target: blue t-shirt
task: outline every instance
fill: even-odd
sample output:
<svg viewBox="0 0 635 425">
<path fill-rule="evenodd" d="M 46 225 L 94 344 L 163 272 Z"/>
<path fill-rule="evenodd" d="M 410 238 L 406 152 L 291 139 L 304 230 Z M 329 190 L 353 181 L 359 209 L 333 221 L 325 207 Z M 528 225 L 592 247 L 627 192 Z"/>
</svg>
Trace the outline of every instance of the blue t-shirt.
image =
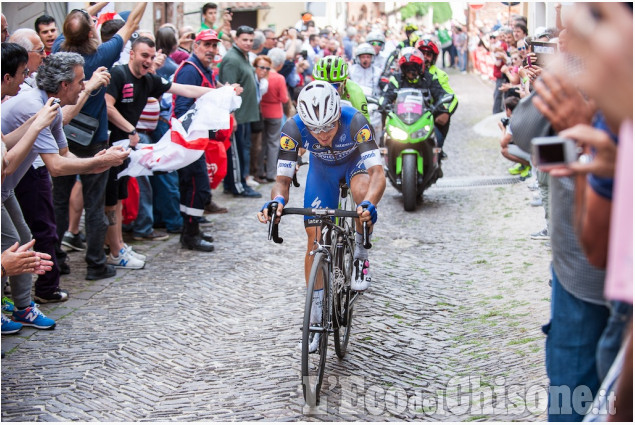
<svg viewBox="0 0 635 425">
<path fill-rule="evenodd" d="M 82 55 L 85 61 L 84 69 L 85 79 L 90 79 L 94 71 L 101 66 L 106 66 L 109 70 L 119 58 L 124 46 L 123 38 L 117 33 L 113 38 L 105 43 L 99 45 L 96 53 L 89 55 Z M 102 143 L 108 141 L 108 125 L 107 110 L 105 101 L 106 87 L 102 87 L 99 91 L 91 93 L 81 112 L 99 120 L 99 126 L 93 139 L 91 144 Z M 60 51 L 61 45 L 64 40 L 64 35 L 60 35 L 56 40 L 52 48 L 53 53 Z"/>
<path fill-rule="evenodd" d="M 613 178 L 607 178 L 599 177 L 590 173 L 587 178 L 587 182 L 596 193 L 605 199 L 612 200 L 612 196 L 614 180 Z M 597 129 L 602 130 L 608 134 L 616 145 L 618 142 L 617 136 L 610 130 L 603 116 L 599 113 L 595 115 L 593 126 Z"/>
<path fill-rule="evenodd" d="M 182 67 L 174 77 L 174 82 L 179 84 L 199 86 L 202 86 L 204 80 L 198 70 L 202 72 L 205 77 L 213 87 L 215 87 L 215 83 L 212 72 L 209 68 L 204 67 L 196 55 L 192 54 L 186 61 L 193 63 L 199 69 L 197 70 L 193 65 L 183 62 L 181 65 Z M 176 96 L 173 106 L 174 108 L 174 113 L 177 118 L 185 114 L 196 100 L 197 99 L 181 96 Z"/>
</svg>

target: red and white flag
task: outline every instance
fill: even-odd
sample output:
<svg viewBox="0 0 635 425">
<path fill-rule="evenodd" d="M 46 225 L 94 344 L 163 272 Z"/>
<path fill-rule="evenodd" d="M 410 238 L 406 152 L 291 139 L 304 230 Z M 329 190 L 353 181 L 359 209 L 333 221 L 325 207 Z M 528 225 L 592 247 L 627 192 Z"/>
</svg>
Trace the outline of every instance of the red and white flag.
<svg viewBox="0 0 635 425">
<path fill-rule="evenodd" d="M 117 177 L 152 175 L 154 171 L 168 172 L 175 171 L 196 161 L 204 153 L 209 141 L 209 130 L 224 130 L 230 127 L 230 112 L 240 107 L 242 99 L 234 93 L 233 88 L 224 86 L 208 93 L 198 99 L 186 114 L 179 119 L 172 118 L 171 127 L 156 144 L 137 144 L 136 150 L 132 151 L 129 156 L 130 164 L 126 169 L 119 173 Z M 113 144 L 127 147 L 130 140 L 126 139 Z"/>
</svg>

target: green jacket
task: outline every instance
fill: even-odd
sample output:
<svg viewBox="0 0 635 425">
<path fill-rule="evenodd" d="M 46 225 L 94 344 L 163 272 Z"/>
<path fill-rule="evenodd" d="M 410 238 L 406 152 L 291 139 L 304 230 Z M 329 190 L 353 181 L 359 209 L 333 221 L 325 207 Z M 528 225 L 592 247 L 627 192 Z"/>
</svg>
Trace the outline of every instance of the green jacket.
<svg viewBox="0 0 635 425">
<path fill-rule="evenodd" d="M 341 100 L 350 102 L 353 107 L 359 111 L 370 121 L 368 110 L 367 100 L 364 94 L 362 88 L 358 84 L 351 80 L 347 78 L 343 93 L 341 95 Z"/>
<path fill-rule="evenodd" d="M 232 84 L 237 83 L 244 89 L 241 96 L 242 100 L 241 107 L 235 111 L 235 117 L 238 124 L 241 124 L 260 120 L 260 112 L 257 98 L 256 79 L 254 70 L 244 53 L 235 45 L 226 53 L 219 65 L 219 72 L 218 79 L 221 84 L 229 83 Z"/>
<path fill-rule="evenodd" d="M 429 71 L 432 75 L 434 79 L 438 80 L 441 86 L 447 93 L 451 94 L 455 94 L 455 98 L 450 104 L 448 111 L 450 114 L 454 113 L 458 104 L 458 99 L 455 93 L 451 88 L 449 84 L 449 79 L 447 73 L 440 69 L 436 65 L 432 65 L 429 69 Z"/>
</svg>

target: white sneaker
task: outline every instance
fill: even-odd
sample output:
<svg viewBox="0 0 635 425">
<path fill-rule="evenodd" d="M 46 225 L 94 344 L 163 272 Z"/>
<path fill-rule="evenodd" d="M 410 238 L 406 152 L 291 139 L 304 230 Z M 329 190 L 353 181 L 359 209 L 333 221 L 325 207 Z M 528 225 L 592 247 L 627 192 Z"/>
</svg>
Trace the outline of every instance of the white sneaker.
<svg viewBox="0 0 635 425">
<path fill-rule="evenodd" d="M 370 285 L 371 281 L 371 277 L 369 269 L 369 262 L 366 258 L 366 260 L 355 259 L 354 264 L 355 276 L 353 281 L 351 284 L 351 290 L 356 291 L 365 291 Z"/>
<path fill-rule="evenodd" d="M 107 263 L 112 265 L 116 268 L 133 269 L 142 269 L 146 263 L 134 257 L 124 248 L 122 248 L 119 253 L 118 257 L 114 257 L 110 253 L 107 258 Z"/>
<path fill-rule="evenodd" d="M 256 181 L 252 175 L 246 177 L 246 181 L 247 185 L 253 188 L 257 188 L 261 185 Z"/>
<path fill-rule="evenodd" d="M 141 254 L 134 251 L 132 247 L 126 244 L 124 244 L 124 249 L 133 257 L 144 262 L 146 261 L 146 255 Z"/>
<path fill-rule="evenodd" d="M 313 353 L 317 352 L 319 346 L 321 334 L 319 333 L 311 333 L 310 336 L 311 340 L 309 344 L 309 353 Z M 301 350 L 302 348 L 302 341 L 299 341 L 298 345 L 298 349 Z"/>
</svg>

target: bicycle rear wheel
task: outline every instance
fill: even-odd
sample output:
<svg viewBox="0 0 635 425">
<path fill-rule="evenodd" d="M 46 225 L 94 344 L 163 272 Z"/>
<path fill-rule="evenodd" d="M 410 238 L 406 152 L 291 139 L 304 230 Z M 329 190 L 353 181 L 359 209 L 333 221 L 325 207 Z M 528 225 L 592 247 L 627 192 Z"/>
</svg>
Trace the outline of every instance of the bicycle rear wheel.
<svg viewBox="0 0 635 425">
<path fill-rule="evenodd" d="M 315 406 L 319 404 L 320 392 L 325 366 L 328 343 L 328 309 L 329 299 L 328 264 L 323 253 L 318 252 L 314 257 L 307 288 L 302 338 L 302 358 L 301 365 L 303 392 L 306 403 L 310 406 Z M 313 307 L 313 293 L 315 287 L 323 287 L 322 319 L 320 323 L 311 323 L 311 311 Z M 317 333 L 320 337 L 317 350 L 313 353 L 309 352 L 311 343 Z"/>
<path fill-rule="evenodd" d="M 343 247 L 338 249 L 336 264 L 336 268 L 341 271 L 341 275 L 335 277 L 333 298 L 334 306 L 334 344 L 336 353 L 340 359 L 344 358 L 346 352 L 352 326 L 353 313 L 352 296 L 350 288 L 353 265 L 353 254 L 351 245 L 345 243 Z"/>
</svg>

